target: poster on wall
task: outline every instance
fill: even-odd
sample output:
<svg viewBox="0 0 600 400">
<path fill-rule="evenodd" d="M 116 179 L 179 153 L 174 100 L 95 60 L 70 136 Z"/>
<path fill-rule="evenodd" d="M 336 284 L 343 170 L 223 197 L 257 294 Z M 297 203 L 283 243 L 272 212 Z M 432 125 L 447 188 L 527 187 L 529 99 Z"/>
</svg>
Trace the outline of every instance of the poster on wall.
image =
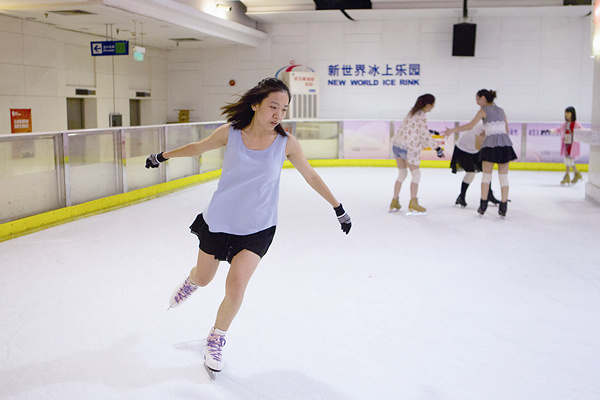
<svg viewBox="0 0 600 400">
<path fill-rule="evenodd" d="M 526 143 L 527 149 L 526 162 L 533 162 L 564 163 L 564 157 L 560 155 L 561 145 L 561 137 L 560 133 L 551 131 L 559 128 L 560 124 L 535 123 L 537 124 L 527 124 L 527 132 Z M 576 163 L 589 163 L 589 145 L 584 143 L 580 143 L 580 154 L 575 160 Z M 582 124 L 585 130 L 591 128 L 591 124 Z"/>
<path fill-rule="evenodd" d="M 436 141 L 437 145 L 444 149 L 445 160 L 450 160 L 452 156 L 454 147 L 454 135 L 450 135 L 448 138 L 441 135 L 445 130 L 454 127 L 454 122 L 432 121 L 428 121 L 427 126 L 432 137 Z M 439 160 L 435 148 L 431 148 L 427 147 L 421 151 L 421 160 Z M 394 121 L 394 133 L 398 131 L 403 121 Z"/>
<path fill-rule="evenodd" d="M 10 109 L 11 125 L 11 133 L 25 133 L 32 132 L 31 109 Z"/>
<path fill-rule="evenodd" d="M 15 134 L 32 132 L 32 122 L 31 109 L 10 109 L 11 127 L 11 133 Z M 35 153 L 34 148 L 34 140 L 20 140 L 12 144 L 12 155 L 13 159 L 30 158 L 34 157 Z"/>
<path fill-rule="evenodd" d="M 390 150 L 390 124 L 386 121 L 344 121 L 343 130 L 344 134 L 343 143 L 343 152 L 344 158 L 351 159 L 385 159 L 389 158 Z"/>
</svg>

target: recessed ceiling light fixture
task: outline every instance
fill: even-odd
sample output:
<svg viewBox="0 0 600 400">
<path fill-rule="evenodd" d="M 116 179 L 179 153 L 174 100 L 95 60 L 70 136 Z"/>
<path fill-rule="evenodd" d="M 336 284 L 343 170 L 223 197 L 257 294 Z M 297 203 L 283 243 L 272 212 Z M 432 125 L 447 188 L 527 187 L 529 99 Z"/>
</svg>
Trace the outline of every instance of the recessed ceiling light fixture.
<svg viewBox="0 0 600 400">
<path fill-rule="evenodd" d="M 216 9 L 219 11 L 231 12 L 232 11 L 232 7 L 227 5 L 218 3 L 216 6 Z"/>
</svg>

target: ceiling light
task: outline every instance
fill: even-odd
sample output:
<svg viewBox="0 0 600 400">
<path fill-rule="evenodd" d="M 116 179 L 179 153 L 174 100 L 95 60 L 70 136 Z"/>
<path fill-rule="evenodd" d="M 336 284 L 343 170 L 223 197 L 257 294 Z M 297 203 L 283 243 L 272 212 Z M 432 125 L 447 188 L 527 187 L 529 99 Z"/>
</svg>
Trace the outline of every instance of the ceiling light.
<svg viewBox="0 0 600 400">
<path fill-rule="evenodd" d="M 216 5 L 216 9 L 219 11 L 231 12 L 232 11 L 232 7 L 224 4 L 220 4 L 220 3 Z"/>
</svg>

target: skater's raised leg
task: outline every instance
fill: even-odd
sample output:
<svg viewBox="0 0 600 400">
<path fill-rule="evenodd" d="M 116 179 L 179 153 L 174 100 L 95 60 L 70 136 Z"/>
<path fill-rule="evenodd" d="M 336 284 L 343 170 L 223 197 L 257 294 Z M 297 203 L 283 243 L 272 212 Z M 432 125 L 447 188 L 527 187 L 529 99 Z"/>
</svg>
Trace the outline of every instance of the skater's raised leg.
<svg viewBox="0 0 600 400">
<path fill-rule="evenodd" d="M 199 249 L 196 267 L 192 268 L 189 275 L 174 291 L 170 299 L 170 308 L 174 308 L 180 305 L 190 297 L 199 287 L 203 287 L 212 281 L 216 273 L 219 263 L 212 255 L 207 254 Z"/>
</svg>

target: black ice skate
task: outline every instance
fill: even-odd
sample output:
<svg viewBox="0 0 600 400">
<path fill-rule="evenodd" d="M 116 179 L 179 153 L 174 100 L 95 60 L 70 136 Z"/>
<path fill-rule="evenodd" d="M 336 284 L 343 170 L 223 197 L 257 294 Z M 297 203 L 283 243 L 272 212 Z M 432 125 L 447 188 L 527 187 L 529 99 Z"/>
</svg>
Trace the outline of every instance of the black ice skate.
<svg viewBox="0 0 600 400">
<path fill-rule="evenodd" d="M 500 202 L 498 211 L 499 215 L 503 218 L 506 216 L 507 210 L 507 202 Z"/>
<path fill-rule="evenodd" d="M 480 205 L 477 211 L 482 216 L 484 215 L 488 205 L 488 200 L 485 200 L 481 199 L 480 201 Z"/>
<path fill-rule="evenodd" d="M 501 203 L 501 201 L 495 198 L 491 189 L 491 187 L 488 193 L 488 201 L 495 205 L 497 205 Z"/>
</svg>

